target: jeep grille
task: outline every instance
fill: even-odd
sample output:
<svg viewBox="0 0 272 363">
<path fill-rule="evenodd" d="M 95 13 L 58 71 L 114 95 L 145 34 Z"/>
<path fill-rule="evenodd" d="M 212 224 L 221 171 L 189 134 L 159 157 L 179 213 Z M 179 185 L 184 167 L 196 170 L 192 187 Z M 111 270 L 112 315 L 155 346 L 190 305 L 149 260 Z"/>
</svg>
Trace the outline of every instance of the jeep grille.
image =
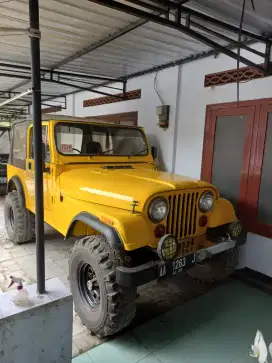
<svg viewBox="0 0 272 363">
<path fill-rule="evenodd" d="M 168 234 L 172 234 L 179 239 L 188 237 L 194 235 L 196 232 L 197 225 L 198 203 L 199 192 L 194 192 L 188 193 L 176 193 L 168 196 L 169 208 L 169 212 L 167 220 L 166 230 Z"/>
</svg>

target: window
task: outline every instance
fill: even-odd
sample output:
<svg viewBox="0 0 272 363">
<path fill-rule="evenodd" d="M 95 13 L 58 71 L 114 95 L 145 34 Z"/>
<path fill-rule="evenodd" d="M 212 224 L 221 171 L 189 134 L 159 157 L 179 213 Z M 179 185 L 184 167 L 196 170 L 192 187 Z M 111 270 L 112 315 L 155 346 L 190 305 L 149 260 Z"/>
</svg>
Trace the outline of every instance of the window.
<svg viewBox="0 0 272 363">
<path fill-rule="evenodd" d="M 44 160 L 46 162 L 50 162 L 50 152 L 48 136 L 48 131 L 47 126 L 42 126 L 42 142 L 44 146 L 44 153 L 45 151 Z M 33 126 L 30 131 L 30 137 L 31 141 L 30 148 L 30 158 L 33 159 L 34 159 L 34 143 L 33 130 Z"/>
<path fill-rule="evenodd" d="M 236 103 L 213 105 L 207 107 L 205 133 L 203 149 L 202 172 L 202 179 L 212 183 L 218 187 L 221 195 L 231 201 L 236 209 L 238 217 L 242 220 L 248 231 L 272 238 L 272 99 L 265 99 Z"/>
<path fill-rule="evenodd" d="M 65 155 L 89 155 L 130 156 L 134 155 L 143 156 L 148 154 L 148 148 L 144 135 L 140 129 L 109 126 L 103 126 L 86 123 L 77 124 L 69 123 L 58 123 L 55 128 L 56 145 L 59 152 Z"/>
<path fill-rule="evenodd" d="M 27 135 L 29 124 L 27 121 L 21 121 L 23 122 L 18 122 L 13 125 L 11 129 L 11 144 L 10 161 L 11 165 L 15 166 L 22 169 L 25 169 L 26 165 L 26 161 L 27 145 L 26 143 L 27 139 Z"/>
</svg>

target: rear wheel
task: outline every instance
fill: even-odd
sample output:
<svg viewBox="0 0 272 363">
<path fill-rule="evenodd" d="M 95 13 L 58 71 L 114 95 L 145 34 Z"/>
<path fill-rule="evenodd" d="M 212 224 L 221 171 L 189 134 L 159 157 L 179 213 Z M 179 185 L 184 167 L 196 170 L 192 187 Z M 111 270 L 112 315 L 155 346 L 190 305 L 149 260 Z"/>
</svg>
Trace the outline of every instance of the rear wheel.
<svg viewBox="0 0 272 363">
<path fill-rule="evenodd" d="M 117 265 L 120 261 L 120 257 L 117 251 L 113 250 L 109 245 L 105 237 L 101 235 L 96 236 L 89 236 L 77 241 L 72 249 L 69 264 L 69 276 L 70 284 L 76 310 L 84 325 L 86 325 L 92 332 L 101 337 L 115 334 L 129 325 L 135 315 L 136 307 L 135 309 L 136 289 L 123 288 L 115 282 L 115 270 Z"/>
<path fill-rule="evenodd" d="M 7 233 L 9 238 L 14 244 L 18 244 L 31 241 L 35 238 L 35 220 L 34 215 L 23 206 L 20 199 L 19 195 L 17 191 L 13 191 L 10 193 L 8 193 L 5 199 L 4 209 L 5 223 Z"/>
<path fill-rule="evenodd" d="M 233 273 L 235 268 L 237 264 L 237 248 L 233 248 L 215 256 L 212 260 L 196 265 L 190 269 L 186 271 L 189 276 L 195 280 L 201 283 L 208 284 L 212 284 L 216 282 L 225 279 Z"/>
<path fill-rule="evenodd" d="M 6 186 L 7 188 L 6 184 L 0 184 L 0 196 L 2 196 L 6 195 Z"/>
</svg>

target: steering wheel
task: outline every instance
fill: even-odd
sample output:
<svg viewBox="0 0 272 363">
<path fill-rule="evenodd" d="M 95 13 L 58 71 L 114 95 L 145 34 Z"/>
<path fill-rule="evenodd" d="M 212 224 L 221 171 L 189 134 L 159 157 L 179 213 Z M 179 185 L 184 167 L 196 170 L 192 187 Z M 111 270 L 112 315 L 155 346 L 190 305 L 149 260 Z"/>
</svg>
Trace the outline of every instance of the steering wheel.
<svg viewBox="0 0 272 363">
<path fill-rule="evenodd" d="M 74 150 L 77 151 L 80 155 L 81 153 L 81 151 L 77 150 L 79 149 L 73 148 L 72 147 L 73 152 Z"/>
</svg>

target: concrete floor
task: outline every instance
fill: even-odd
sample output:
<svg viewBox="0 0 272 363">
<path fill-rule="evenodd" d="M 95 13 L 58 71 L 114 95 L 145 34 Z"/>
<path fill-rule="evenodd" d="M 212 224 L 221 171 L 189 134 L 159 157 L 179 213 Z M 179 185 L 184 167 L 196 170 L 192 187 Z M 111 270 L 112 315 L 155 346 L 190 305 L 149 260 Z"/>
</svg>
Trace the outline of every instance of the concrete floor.
<svg viewBox="0 0 272 363">
<path fill-rule="evenodd" d="M 201 285 L 192 280 L 185 275 L 180 275 L 175 278 L 163 281 L 159 284 L 150 288 L 141 291 L 137 301 L 137 315 L 130 327 L 128 331 L 147 321 L 157 317 L 162 314 L 173 309 L 177 306 L 181 305 L 197 296 L 201 295 L 211 289 Z M 4 199 L 0 197 L 0 293 L 6 291 L 10 281 L 8 276 L 12 275 L 24 278 L 27 284 L 31 284 L 36 282 L 36 256 L 35 243 L 28 243 L 15 246 L 8 240 L 5 229 L 3 209 Z M 69 287 L 68 277 L 68 263 L 69 251 L 75 241 L 72 239 L 64 241 L 62 236 L 46 225 L 45 232 L 45 251 L 46 279 L 57 277 L 65 284 Z M 74 311 L 73 336 L 73 357 L 89 350 L 94 346 L 100 344 L 101 340 L 94 336 L 82 325 L 80 319 Z"/>
</svg>

